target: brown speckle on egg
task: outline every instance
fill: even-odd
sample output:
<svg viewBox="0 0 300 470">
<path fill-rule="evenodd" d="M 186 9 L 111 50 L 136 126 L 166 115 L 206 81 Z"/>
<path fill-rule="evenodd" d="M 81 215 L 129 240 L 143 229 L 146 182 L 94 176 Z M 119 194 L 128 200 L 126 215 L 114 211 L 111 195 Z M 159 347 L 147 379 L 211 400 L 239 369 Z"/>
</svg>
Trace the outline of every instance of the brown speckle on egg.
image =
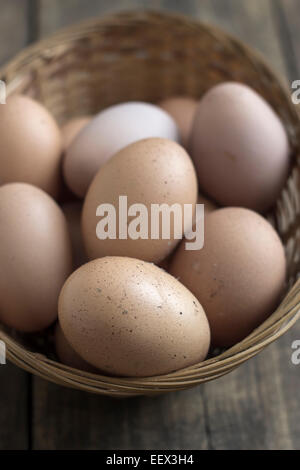
<svg viewBox="0 0 300 470">
<path fill-rule="evenodd" d="M 174 278 L 151 263 L 141 262 L 137 263 L 135 259 L 123 257 L 108 257 L 98 259 L 84 265 L 71 275 L 62 290 L 59 301 L 59 317 L 64 334 L 76 352 L 94 366 L 111 374 L 127 376 L 150 376 L 162 374 L 191 365 L 204 359 L 208 351 L 210 340 L 209 326 L 204 312 L 200 304 L 187 289 Z M 86 284 L 92 288 L 100 279 L 103 295 L 96 298 L 89 295 L 86 290 Z M 83 301 L 88 308 L 84 314 L 78 312 Z M 199 311 L 198 316 L 194 315 L 195 305 Z M 127 299 L 122 295 L 126 285 Z M 82 317 L 85 319 L 83 325 L 78 319 Z M 114 301 L 107 303 L 108 295 Z M 157 304 L 161 307 L 157 316 Z M 122 297 L 122 309 L 119 302 Z M 170 365 L 170 357 L 174 358 Z M 185 313 L 179 316 L 177 312 Z M 113 320 L 117 315 L 118 321 Z M 140 281 L 138 286 L 136 279 Z"/>
</svg>

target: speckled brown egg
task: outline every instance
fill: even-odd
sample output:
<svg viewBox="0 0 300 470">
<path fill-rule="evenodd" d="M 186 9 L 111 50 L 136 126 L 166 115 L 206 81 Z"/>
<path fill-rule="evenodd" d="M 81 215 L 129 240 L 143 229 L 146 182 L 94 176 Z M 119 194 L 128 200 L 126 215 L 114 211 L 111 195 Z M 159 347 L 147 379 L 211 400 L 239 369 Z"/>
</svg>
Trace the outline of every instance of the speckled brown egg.
<svg viewBox="0 0 300 470">
<path fill-rule="evenodd" d="M 58 297 L 62 286 L 72 270 L 71 245 L 66 220 L 61 210 L 52 198 L 39 188 L 23 183 L 12 183 L 0 187 L 0 322 L 24 332 L 32 332 L 41 330 L 47 327 L 56 320 Z"/>
<path fill-rule="evenodd" d="M 84 244 L 89 259 L 93 259 L 103 256 L 127 256 L 158 263 L 167 257 L 173 250 L 179 241 L 175 236 L 174 225 L 181 238 L 184 230 L 189 230 L 191 223 L 186 217 L 183 222 L 178 219 L 175 224 L 171 223 L 170 236 L 163 239 L 161 229 L 156 240 L 151 235 L 151 224 L 154 223 L 155 217 L 151 217 L 152 204 L 166 204 L 170 206 L 177 203 L 183 212 L 184 204 L 190 204 L 193 213 L 197 199 L 197 180 L 192 161 L 184 149 L 178 143 L 165 139 L 153 138 L 139 141 L 123 149 L 114 156 L 99 171 L 93 181 L 86 196 L 83 209 L 82 226 Z M 128 223 L 125 227 L 125 240 L 120 235 L 119 216 L 128 213 L 119 209 L 119 196 L 127 196 L 127 208 L 137 203 L 142 204 L 146 207 L 148 217 L 148 230 L 135 239 L 129 236 L 130 223 L 135 217 L 128 216 Z M 96 215 L 97 209 L 103 203 L 112 205 L 116 212 L 116 218 L 117 226 L 114 240 L 111 236 L 104 239 L 99 239 L 99 233 L 96 234 L 97 226 L 101 219 L 100 215 Z"/>
<path fill-rule="evenodd" d="M 83 116 L 75 118 L 74 118 L 70 120 L 62 127 L 61 132 L 62 132 L 63 150 L 66 151 L 69 147 L 74 139 L 79 133 L 90 121 L 92 117 L 90 116 Z"/>
<path fill-rule="evenodd" d="M 0 140 L 1 144 L 0 163 L 0 185 L 13 182 L 20 182 L 29 183 L 42 189 L 54 197 L 58 195 L 61 183 L 61 162 L 62 144 L 60 131 L 55 121 L 48 111 L 42 105 L 28 97 L 21 95 L 13 95 L 8 98 L 6 104 L 0 106 Z"/>
<path fill-rule="evenodd" d="M 59 320 L 65 336 L 77 353 L 92 365 L 113 375 L 138 377 L 158 375 L 174 371 L 201 361 L 207 356 L 210 340 L 209 326 L 204 312 L 199 302 L 180 282 L 155 265 L 131 258 L 121 257 L 105 257 L 91 262 L 83 266 L 70 276 L 63 287 L 59 300 Z"/>
<path fill-rule="evenodd" d="M 98 370 L 92 366 L 79 356 L 74 350 L 70 344 L 67 340 L 61 328 L 59 323 L 57 323 L 55 329 L 54 340 L 56 353 L 60 361 L 64 364 L 70 367 L 88 372 L 94 373 Z"/>
<path fill-rule="evenodd" d="M 290 165 L 288 137 L 284 127 L 278 116 L 266 101 L 252 89 L 240 83 L 229 82 L 215 86 L 205 94 L 199 103 L 195 116 L 189 149 L 197 171 L 200 187 L 213 199 L 223 206 L 233 206 L 244 207 L 261 212 L 267 211 L 275 202 L 286 181 Z"/>
<path fill-rule="evenodd" d="M 160 102 L 159 106 L 167 112 L 175 121 L 177 125 L 179 130 L 180 138 L 181 142 L 184 147 L 188 146 L 190 135 L 192 129 L 193 123 L 194 118 L 198 103 L 195 99 L 185 96 L 175 96 L 166 99 Z"/>
<path fill-rule="evenodd" d="M 233 345 L 244 338 L 270 315 L 276 308 L 282 294 L 286 275 L 286 262 L 283 246 L 277 234 L 273 228 L 263 217 L 252 211 L 241 208 L 225 208 L 214 211 L 206 217 L 204 248 L 198 251 L 186 251 L 184 242 L 179 248 L 173 259 L 170 269 L 170 273 L 180 280 L 197 298 L 205 310 L 211 327 L 212 341 L 214 346 L 225 347 Z"/>
</svg>

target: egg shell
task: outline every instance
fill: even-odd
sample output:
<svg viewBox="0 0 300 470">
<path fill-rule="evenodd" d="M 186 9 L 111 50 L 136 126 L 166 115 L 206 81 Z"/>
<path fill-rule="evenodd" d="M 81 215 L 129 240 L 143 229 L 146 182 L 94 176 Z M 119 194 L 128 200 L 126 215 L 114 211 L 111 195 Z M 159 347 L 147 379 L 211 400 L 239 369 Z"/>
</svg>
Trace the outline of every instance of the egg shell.
<svg viewBox="0 0 300 470">
<path fill-rule="evenodd" d="M 197 198 L 197 180 L 192 161 L 184 149 L 179 144 L 165 139 L 154 138 L 143 140 L 132 144 L 119 152 L 99 170 L 90 187 L 85 199 L 82 218 L 82 228 L 84 244 L 89 260 L 108 255 L 117 256 L 127 256 L 158 263 L 167 257 L 179 242 L 174 235 L 174 224 L 171 225 L 170 238 L 163 240 L 161 230 L 159 240 L 151 239 L 151 204 L 180 204 L 183 209 L 183 204 L 191 204 L 194 211 Z M 127 196 L 127 203 L 128 207 L 136 203 L 141 203 L 145 205 L 148 211 L 148 239 L 132 239 L 128 235 L 126 239 L 119 239 L 119 199 L 120 195 Z M 98 239 L 96 233 L 97 223 L 101 220 L 96 214 L 97 207 L 103 203 L 112 204 L 116 210 L 117 222 L 116 239 Z M 178 230 L 182 232 L 189 227 L 186 219 L 184 224 L 180 224 Z"/>
<path fill-rule="evenodd" d="M 81 217 L 83 204 L 80 202 L 74 201 L 76 202 L 68 202 L 63 204 L 62 207 L 63 212 L 66 218 L 69 230 L 72 248 L 73 267 L 74 271 L 76 269 L 88 261 L 86 253 L 84 248 L 81 230 Z"/>
<path fill-rule="evenodd" d="M 55 121 L 46 108 L 37 102 L 26 96 L 20 95 L 13 95 L 7 98 L 7 104 L 0 106 L 0 140 L 1 144 L 0 167 L 0 185 L 13 182 L 22 182 L 34 185 L 42 189 L 54 197 L 58 195 L 61 184 L 61 164 L 62 144 L 61 133 Z"/>
<path fill-rule="evenodd" d="M 198 106 L 191 135 L 190 151 L 196 167 L 200 186 L 207 194 L 223 206 L 239 206 L 249 208 L 261 212 L 265 212 L 274 204 L 282 189 L 288 175 L 290 165 L 288 137 L 285 130 L 279 118 L 267 102 L 253 90 L 245 85 L 232 82 L 228 82 L 216 86 L 205 94 Z"/>
<path fill-rule="evenodd" d="M 66 365 L 70 367 L 84 371 L 94 373 L 98 370 L 92 366 L 79 356 L 74 350 L 67 340 L 63 332 L 59 323 L 57 323 L 55 329 L 54 342 L 55 340 L 55 350 L 58 357 L 61 362 Z"/>
<path fill-rule="evenodd" d="M 191 130 L 192 130 L 193 122 L 198 103 L 195 99 L 185 96 L 175 96 L 166 99 L 160 102 L 159 106 L 167 112 L 175 121 L 179 129 L 180 139 L 183 146 L 187 147 L 189 142 Z"/>
<path fill-rule="evenodd" d="M 92 116 L 82 116 L 80 117 L 74 118 L 70 120 L 63 126 L 61 130 L 62 134 L 63 148 L 65 152 L 67 150 L 74 139 L 80 132 L 90 121 L 92 118 Z"/>
<path fill-rule="evenodd" d="M 286 275 L 286 262 L 283 246 L 277 234 L 271 225 L 259 214 L 244 208 L 225 208 L 214 211 L 205 218 L 205 238 L 203 250 L 195 251 L 185 251 L 184 241 L 174 255 L 170 269 L 170 273 L 180 280 L 197 298 L 205 310 L 211 327 L 212 341 L 213 346 L 226 347 L 233 345 L 247 336 L 251 331 L 262 323 L 276 308 L 282 294 Z"/>
<path fill-rule="evenodd" d="M 70 189 L 79 197 L 84 197 L 93 178 L 101 166 L 113 155 L 121 149 L 134 142 L 143 139 L 151 137 L 162 137 L 177 141 L 179 139 L 177 127 L 173 119 L 164 111 L 157 106 L 151 104 L 140 102 L 130 102 L 109 107 L 95 116 L 91 121 L 80 133 L 72 143 L 66 155 L 64 162 L 64 174 L 65 180 Z"/>
<path fill-rule="evenodd" d="M 209 348 L 210 334 L 207 319 L 201 305 L 189 291 L 173 277 L 155 265 L 131 258 L 121 257 L 106 257 L 87 263 L 72 274 L 63 287 L 59 300 L 59 320 L 65 336 L 77 353 L 92 365 L 110 374 L 121 376 L 143 377 L 168 373 L 196 363 L 205 359 Z"/>
<path fill-rule="evenodd" d="M 71 272 L 72 268 L 71 248 L 68 230 L 65 218 L 61 210 L 52 198 L 40 189 L 24 183 L 12 183 L 0 187 L 0 321 L 9 326 L 25 332 L 32 332 L 42 330 L 54 322 L 57 317 L 57 305 L 60 289 Z"/>
</svg>

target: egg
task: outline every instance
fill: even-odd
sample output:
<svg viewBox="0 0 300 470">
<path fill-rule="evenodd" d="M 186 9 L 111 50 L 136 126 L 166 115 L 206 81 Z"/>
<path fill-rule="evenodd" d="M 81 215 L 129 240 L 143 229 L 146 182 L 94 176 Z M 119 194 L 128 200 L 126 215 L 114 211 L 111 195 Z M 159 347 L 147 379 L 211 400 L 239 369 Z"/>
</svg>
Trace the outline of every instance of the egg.
<svg viewBox="0 0 300 470">
<path fill-rule="evenodd" d="M 58 357 L 61 362 L 66 365 L 73 368 L 93 373 L 97 371 L 94 367 L 89 364 L 76 353 L 72 347 L 68 342 L 61 328 L 59 323 L 57 323 L 55 329 L 54 341 L 55 343 L 55 350 Z"/>
<path fill-rule="evenodd" d="M 214 211 L 206 217 L 205 226 L 205 240 L 203 249 L 196 251 L 187 251 L 183 242 L 173 258 L 170 273 L 180 280 L 196 297 L 204 308 L 210 324 L 213 345 L 219 347 L 228 347 L 243 339 L 265 320 L 277 307 L 284 288 L 286 272 L 286 263 L 284 249 L 278 235 L 270 224 L 260 215 L 250 210 L 243 208 L 225 208 Z"/>
<path fill-rule="evenodd" d="M 171 206 L 176 203 L 183 214 L 184 204 L 190 204 L 194 214 L 197 197 L 197 180 L 192 161 L 186 152 L 178 143 L 165 139 L 153 138 L 139 141 L 128 146 L 112 157 L 98 172 L 91 185 L 85 198 L 82 217 L 82 230 L 84 244 L 89 260 L 108 255 L 119 256 L 127 256 L 157 263 L 166 258 L 173 250 L 183 235 L 193 224 L 187 218 L 183 220 L 177 219 L 174 224 L 171 217 L 170 235 L 163 237 L 160 223 L 157 239 L 152 238 L 152 228 L 156 226 L 155 217 L 151 217 L 153 204 Z M 110 230 L 110 235 L 105 233 L 99 236 L 97 232 L 101 221 L 99 208 L 103 207 L 102 204 L 108 204 L 113 208 L 112 219 L 116 220 L 115 228 L 112 222 L 105 231 Z M 139 216 L 139 208 L 136 212 L 138 217 L 130 216 L 135 208 L 134 204 L 143 204 L 146 215 L 140 211 L 140 218 L 145 215 L 147 226 L 145 232 L 141 227 L 133 237 L 130 233 L 131 226 Z M 127 199 L 121 205 L 120 197 Z M 119 224 L 120 217 L 125 221 Z M 175 238 L 178 232 L 180 238 Z M 102 215 L 107 211 L 103 209 Z"/>
<path fill-rule="evenodd" d="M 175 96 L 166 99 L 160 102 L 159 106 L 167 112 L 175 121 L 178 127 L 180 136 L 181 142 L 184 147 L 188 146 L 190 135 L 192 128 L 194 118 L 197 107 L 198 102 L 194 99 L 186 96 Z"/>
<path fill-rule="evenodd" d="M 72 250 L 73 256 L 73 266 L 74 270 L 81 266 L 83 264 L 88 261 L 84 248 L 81 230 L 81 223 L 82 203 L 75 201 L 73 202 L 67 202 L 62 205 L 62 209 L 66 219 L 68 225 L 71 241 Z"/>
<path fill-rule="evenodd" d="M 11 183 L 0 187 L 0 322 L 24 332 L 32 332 L 41 330 L 47 327 L 57 319 L 57 304 L 60 291 L 72 268 L 71 246 L 66 221 L 61 210 L 52 198 L 39 188 L 23 183 Z"/>
<path fill-rule="evenodd" d="M 223 206 L 241 206 L 261 212 L 267 211 L 275 202 L 283 187 L 288 175 L 290 163 L 288 137 L 281 121 L 267 102 L 253 90 L 247 86 L 239 83 L 227 82 L 216 86 L 206 93 L 199 103 L 195 116 L 189 148 L 196 167 L 200 186 L 209 196 Z"/>
<path fill-rule="evenodd" d="M 90 116 L 82 116 L 80 117 L 74 118 L 70 120 L 63 126 L 61 130 L 62 134 L 63 148 L 65 152 L 67 150 L 74 139 L 80 132 L 90 121 L 92 117 Z"/>
<path fill-rule="evenodd" d="M 5 105 L 0 106 L 0 140 L 1 144 L 0 167 L 0 185 L 15 182 L 22 182 L 34 185 L 42 189 L 54 197 L 58 195 L 60 189 L 61 179 L 61 160 L 62 144 L 60 131 L 56 123 L 45 107 L 28 97 L 21 95 L 11 95 L 7 100 Z"/>
<path fill-rule="evenodd" d="M 101 166 L 114 154 L 124 147 L 136 141 L 150 137 L 162 137 L 177 141 L 179 139 L 177 127 L 173 119 L 164 111 L 157 106 L 151 104 L 140 102 L 130 102 L 112 106 L 102 111 L 95 117 L 91 121 L 80 133 L 72 143 L 67 152 L 64 162 L 64 174 L 65 180 L 70 189 L 78 196 L 82 198 L 84 197 L 93 178 Z"/>
<path fill-rule="evenodd" d="M 59 300 L 59 320 L 63 331 L 68 341 L 77 353 L 91 364 L 109 374 L 121 376 L 141 377 L 165 374 L 194 364 L 205 359 L 209 348 L 210 332 L 206 316 L 199 302 L 180 282 L 155 265 L 131 258 L 121 257 L 105 257 L 85 264 L 71 275 L 63 287 Z"/>
</svg>

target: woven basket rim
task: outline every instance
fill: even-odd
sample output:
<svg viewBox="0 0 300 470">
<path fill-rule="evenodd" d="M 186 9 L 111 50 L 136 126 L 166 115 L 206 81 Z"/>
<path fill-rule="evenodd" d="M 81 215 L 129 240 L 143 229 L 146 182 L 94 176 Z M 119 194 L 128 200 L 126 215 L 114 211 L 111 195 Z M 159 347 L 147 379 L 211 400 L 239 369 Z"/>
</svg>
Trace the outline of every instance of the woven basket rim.
<svg viewBox="0 0 300 470">
<path fill-rule="evenodd" d="M 116 396 L 125 396 L 126 392 L 131 395 L 162 393 L 166 391 L 183 389 L 222 376 L 256 354 L 277 339 L 296 323 L 300 316 L 300 279 L 297 280 L 275 312 L 245 339 L 219 355 L 200 363 L 163 376 L 139 378 L 114 377 L 80 371 L 54 361 L 39 353 L 30 352 L 13 339 L 0 327 L 0 338 L 6 343 L 7 351 L 7 358 L 20 367 L 45 379 L 70 387 L 92 392 Z M 186 22 L 196 28 L 203 28 L 211 34 L 230 41 L 246 53 L 255 64 L 268 72 L 288 101 L 290 97 L 286 83 L 277 76 L 261 54 L 230 34 L 215 26 L 210 25 L 180 14 L 151 10 L 138 10 L 104 15 L 103 17 L 86 20 L 78 24 L 66 27 L 24 49 L 0 68 L 0 79 L 5 80 L 6 76 L 15 71 L 23 71 L 31 67 L 36 60 L 46 60 L 63 53 L 77 40 L 88 34 L 110 25 L 111 21 L 115 23 L 130 19 L 147 21 L 152 18 L 166 18 L 182 22 Z M 7 84 L 8 94 L 12 91 L 19 79 L 18 77 Z M 290 103 L 289 110 L 299 119 L 296 108 Z"/>
</svg>

